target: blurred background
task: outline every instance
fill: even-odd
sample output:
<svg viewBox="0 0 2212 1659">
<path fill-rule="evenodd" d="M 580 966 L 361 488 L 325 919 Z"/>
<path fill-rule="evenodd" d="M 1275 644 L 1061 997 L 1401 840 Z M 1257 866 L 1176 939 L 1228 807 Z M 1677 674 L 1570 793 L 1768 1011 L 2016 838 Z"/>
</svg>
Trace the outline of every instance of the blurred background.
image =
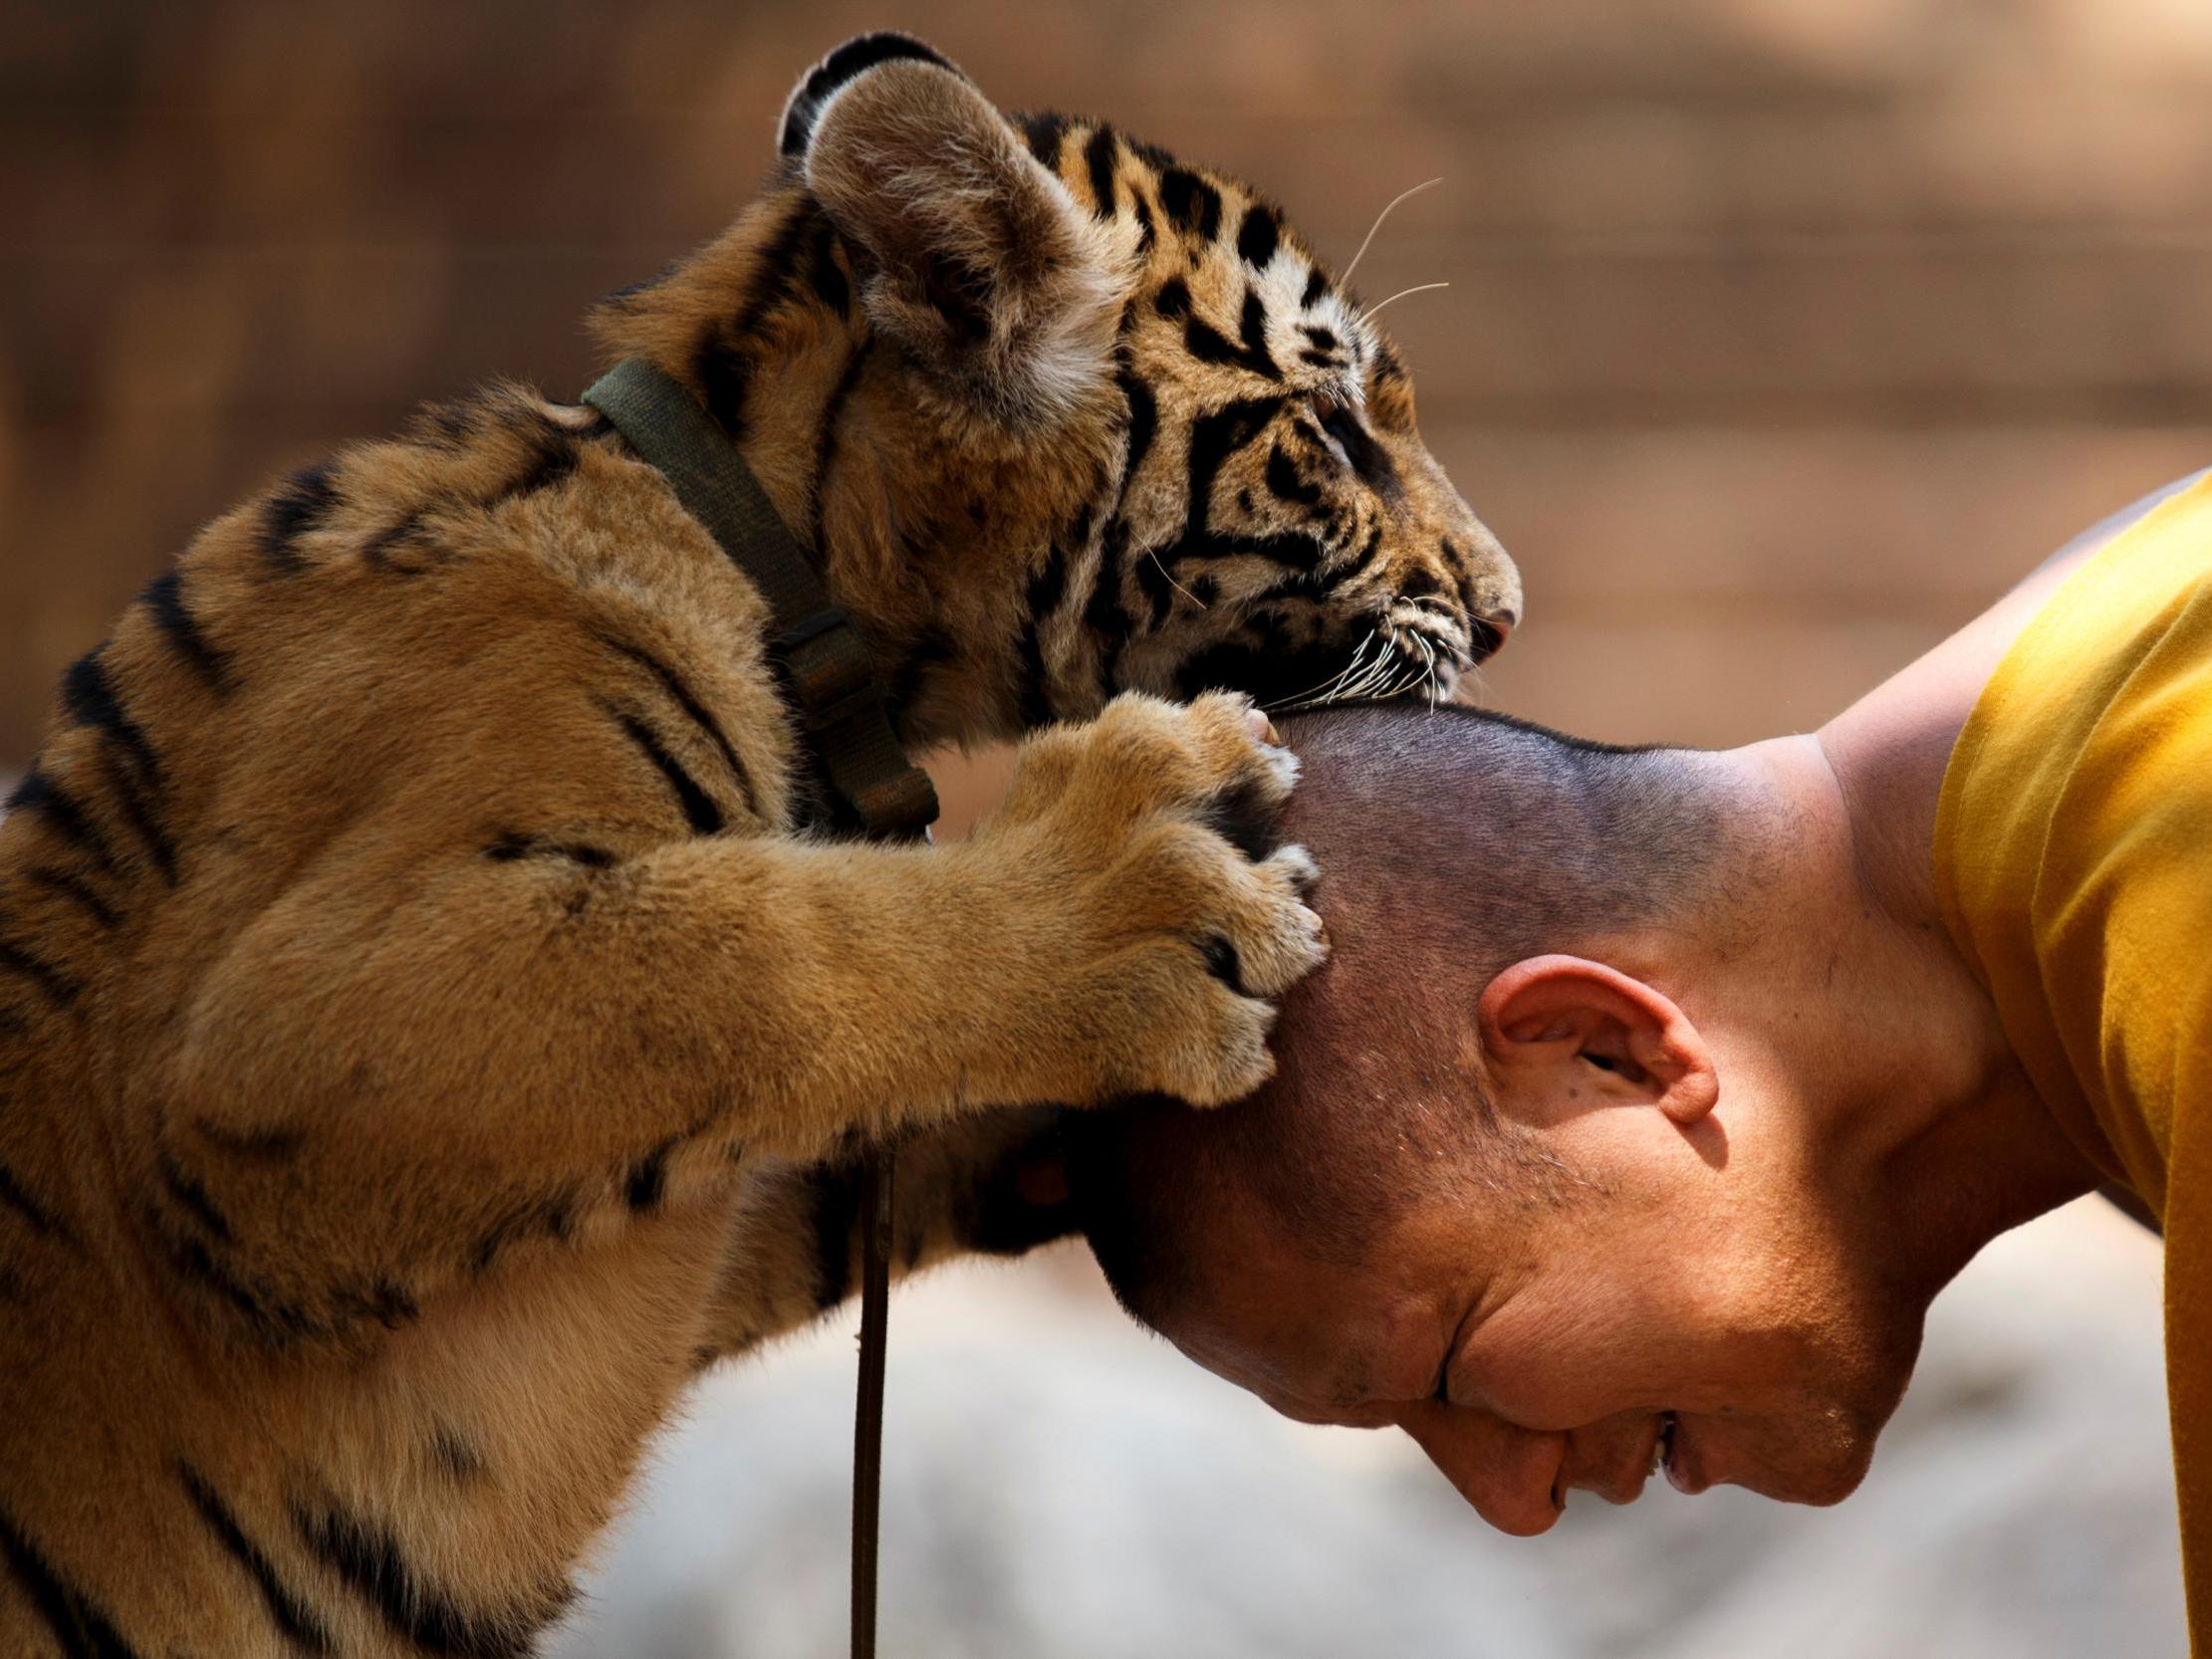
<svg viewBox="0 0 2212 1659">
<path fill-rule="evenodd" d="M 0 2 L 0 775 L 28 760 L 55 675 L 205 519 L 259 481 L 494 372 L 573 392 L 593 369 L 577 321 L 592 300 L 713 233 L 753 190 L 793 79 L 847 33 L 892 23 L 930 37 L 1005 106 L 1082 110 L 1266 185 L 1339 264 L 1399 189 L 1444 177 L 1393 215 L 1360 269 L 1367 293 L 1448 280 L 1392 308 L 1431 446 L 1524 567 L 1530 623 L 1487 680 L 1493 704 L 1602 738 L 1725 743 L 1815 723 L 1950 629 L 2078 528 L 2212 457 L 2212 18 L 2203 0 L 1376 0 L 1355 7 L 1246 0 L 904 4 L 385 0 L 355 6 Z M 891 1371 L 886 1654 L 1439 1653 L 1509 1656 L 2174 1655 L 2183 1649 L 2159 1367 L 2156 1248 L 2101 1211 L 2074 1209 L 2005 1241 L 1940 1304 L 1922 1375 L 1865 1493 L 1836 1512 L 1785 1512 L 1733 1494 L 1576 1511 L 1536 1543 L 1491 1537 L 1393 1440 L 1289 1427 L 1121 1325 L 1078 1254 L 944 1276 L 901 1299 Z M 810 1656 L 840 1651 L 851 1320 L 709 1382 L 611 1550 L 564 1654 Z M 954 818 L 973 817 L 996 776 L 989 757 L 945 768 Z"/>
</svg>

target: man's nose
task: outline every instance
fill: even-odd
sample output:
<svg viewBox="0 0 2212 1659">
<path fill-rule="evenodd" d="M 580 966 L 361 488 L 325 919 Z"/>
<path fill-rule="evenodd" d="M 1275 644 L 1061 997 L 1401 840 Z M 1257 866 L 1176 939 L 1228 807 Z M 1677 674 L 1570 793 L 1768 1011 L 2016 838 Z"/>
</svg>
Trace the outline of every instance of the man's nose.
<svg viewBox="0 0 2212 1659">
<path fill-rule="evenodd" d="M 1455 1488 L 1494 1528 L 1517 1537 L 1546 1533 L 1557 1521 L 1564 1501 L 1560 1486 L 1567 1449 L 1567 1434 L 1522 1429 L 1482 1412 L 1429 1402 L 1405 1413 L 1400 1424 Z"/>
</svg>

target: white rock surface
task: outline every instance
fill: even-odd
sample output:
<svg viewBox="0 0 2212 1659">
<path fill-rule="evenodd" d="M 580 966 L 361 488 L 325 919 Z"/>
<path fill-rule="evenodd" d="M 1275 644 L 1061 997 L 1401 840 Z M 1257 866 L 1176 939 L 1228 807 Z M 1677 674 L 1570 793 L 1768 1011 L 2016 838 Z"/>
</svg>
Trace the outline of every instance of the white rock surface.
<svg viewBox="0 0 2212 1659">
<path fill-rule="evenodd" d="M 2001 1241 L 1937 1304 L 1919 1376 L 1862 1492 L 1835 1511 L 1794 1510 L 1726 1489 L 1689 1501 L 1656 1484 L 1637 1507 L 1616 1511 L 1584 1494 L 1548 1538 L 1517 1541 L 1486 1530 L 1401 1437 L 1290 1425 L 1125 1324 L 1104 1300 L 1082 1255 L 948 1273 L 902 1294 L 894 1307 L 887 1424 L 882 1648 L 885 1659 L 1153 1659 L 1205 1654 L 1307 1659 L 1417 1653 L 1463 1659 L 1819 1659 L 1939 1654 L 1944 1659 L 2172 1659 L 2185 1650 L 2162 1377 L 2156 1245 L 2117 1217 L 2086 1203 Z M 844 1651 L 853 1318 L 708 1380 L 612 1540 L 579 1614 L 550 1648 L 561 1659 L 830 1659 Z"/>
</svg>

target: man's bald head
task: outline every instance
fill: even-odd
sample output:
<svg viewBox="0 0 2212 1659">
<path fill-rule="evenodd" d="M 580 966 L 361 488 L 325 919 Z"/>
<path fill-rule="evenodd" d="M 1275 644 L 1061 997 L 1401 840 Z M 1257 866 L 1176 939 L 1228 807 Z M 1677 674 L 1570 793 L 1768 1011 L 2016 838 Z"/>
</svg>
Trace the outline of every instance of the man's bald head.
<svg viewBox="0 0 2212 1659">
<path fill-rule="evenodd" d="M 1201 1257 L 1196 1235 L 1225 1203 L 1253 1199 L 1315 1261 L 1354 1262 L 1413 1195 L 1476 1188 L 1539 1203 L 1558 1191 L 1564 1174 L 1496 1117 L 1473 1014 L 1481 990 L 1500 969 L 1526 957 L 1706 917 L 1722 899 L 1719 851 L 1737 834 L 1727 801 L 1693 752 L 1599 746 L 1485 712 L 1394 704 L 1332 709 L 1287 723 L 1286 739 L 1305 767 L 1281 832 L 1314 852 L 1324 876 L 1316 899 L 1332 934 L 1331 962 L 1287 998 L 1275 1041 L 1279 1074 L 1247 1101 L 1204 1113 L 1161 1101 L 1085 1115 L 1075 1123 L 1071 1167 L 1079 1213 L 1103 1268 L 1130 1312 L 1151 1321 L 1186 1289 Z"/>
</svg>

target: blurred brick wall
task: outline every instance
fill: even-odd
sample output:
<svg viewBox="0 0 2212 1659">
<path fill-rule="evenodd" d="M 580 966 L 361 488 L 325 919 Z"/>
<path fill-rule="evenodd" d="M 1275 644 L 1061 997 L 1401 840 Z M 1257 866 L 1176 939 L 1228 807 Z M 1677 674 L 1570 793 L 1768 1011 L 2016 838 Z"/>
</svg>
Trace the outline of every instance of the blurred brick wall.
<svg viewBox="0 0 2212 1659">
<path fill-rule="evenodd" d="M 576 323 L 588 302 L 716 230 L 754 187 L 790 81 L 845 33 L 891 20 L 934 39 L 1005 105 L 1084 109 L 1267 184 L 1340 262 L 1391 194 L 1434 173 L 1447 182 L 1400 209 L 1360 269 L 1366 292 L 1450 280 L 1393 308 L 1432 445 L 1526 569 L 1532 623 L 1490 677 L 1496 702 L 1603 736 L 1723 741 L 1817 719 L 1949 627 L 2083 522 L 2212 456 L 2212 6 L 2188 0 L 1382 0 L 1355 7 L 1233 0 L 1010 8 L 953 0 L 907 4 L 495 3 L 0 4 L 0 771 L 27 755 L 54 675 L 205 518 L 262 478 L 495 371 L 573 391 L 591 367 Z"/>
</svg>

